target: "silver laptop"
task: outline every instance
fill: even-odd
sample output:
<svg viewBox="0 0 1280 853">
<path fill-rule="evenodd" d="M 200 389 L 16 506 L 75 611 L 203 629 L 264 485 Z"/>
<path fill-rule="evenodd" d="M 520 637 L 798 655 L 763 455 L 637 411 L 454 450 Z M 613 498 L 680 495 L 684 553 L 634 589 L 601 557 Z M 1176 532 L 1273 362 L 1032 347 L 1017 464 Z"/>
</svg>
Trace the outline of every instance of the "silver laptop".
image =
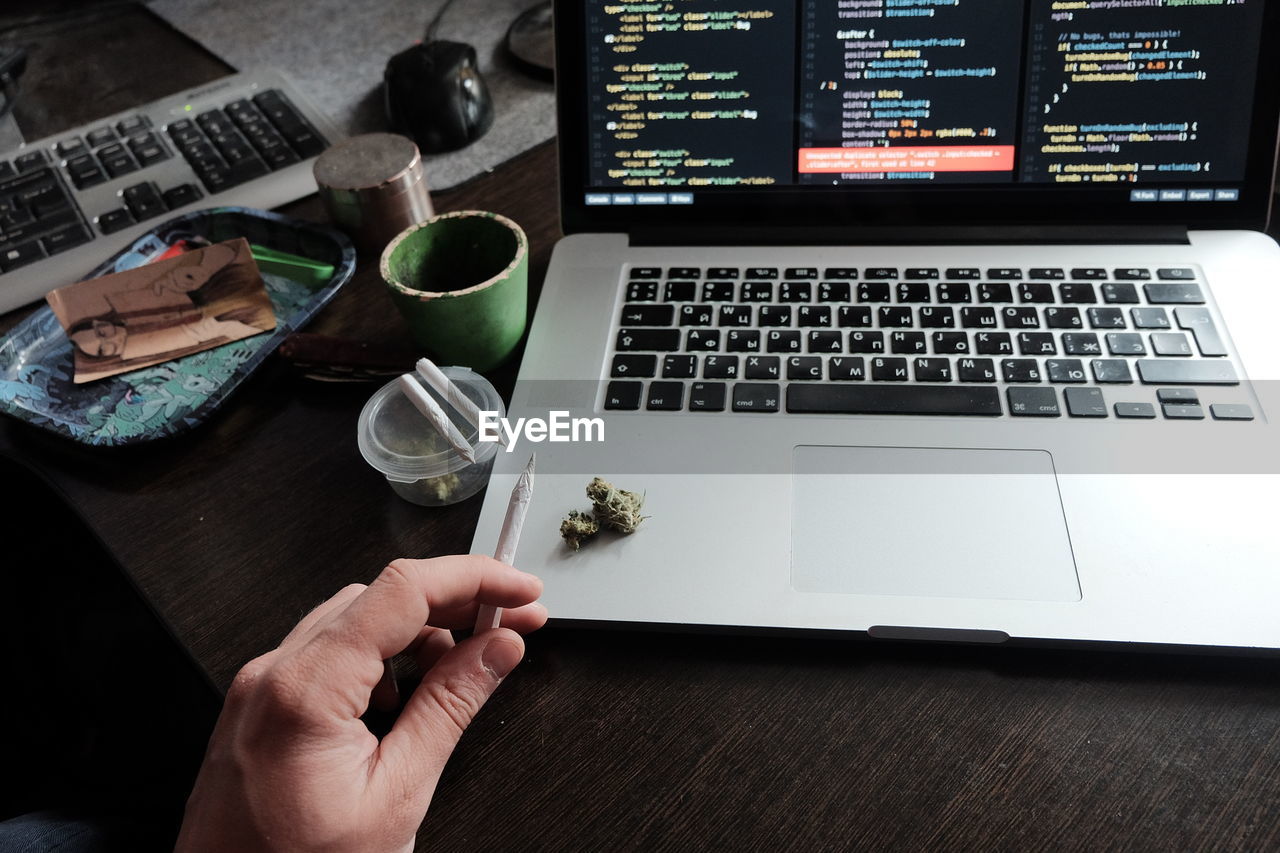
<svg viewBox="0 0 1280 853">
<path fill-rule="evenodd" d="M 1269 420 L 1280 414 L 1280 248 L 1263 232 L 1271 196 L 1280 83 L 1259 52 L 1280 35 L 1280 5 L 1256 0 L 1210 3 L 895 0 L 669 4 L 568 0 L 556 3 L 563 239 L 555 248 L 508 416 L 583 425 L 575 441 L 520 439 L 498 458 L 473 550 L 492 551 L 514 477 L 536 449 L 539 479 L 515 563 L 546 579 L 545 603 L 559 623 L 699 629 L 834 631 L 878 637 L 996 642 L 1139 643 L 1249 649 L 1280 648 L 1280 432 Z M 645 496 L 645 520 L 634 534 L 602 533 L 575 552 L 557 534 L 568 511 L 591 509 L 583 489 L 594 475 Z"/>
</svg>

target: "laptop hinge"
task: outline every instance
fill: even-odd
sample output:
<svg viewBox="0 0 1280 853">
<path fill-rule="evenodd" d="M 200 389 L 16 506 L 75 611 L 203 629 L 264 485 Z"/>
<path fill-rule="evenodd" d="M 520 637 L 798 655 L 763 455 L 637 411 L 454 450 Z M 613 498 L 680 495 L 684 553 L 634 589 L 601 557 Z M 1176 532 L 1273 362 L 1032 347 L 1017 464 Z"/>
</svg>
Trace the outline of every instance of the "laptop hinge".
<svg viewBox="0 0 1280 853">
<path fill-rule="evenodd" d="M 1189 244 L 1188 231 L 1184 226 L 1068 226 L 1052 227 L 1004 225 L 1000 226 L 912 227 L 815 227 L 793 228 L 763 227 L 707 228 L 647 228 L 631 231 L 630 238 L 631 245 L 869 245 L 1076 244 Z"/>
</svg>

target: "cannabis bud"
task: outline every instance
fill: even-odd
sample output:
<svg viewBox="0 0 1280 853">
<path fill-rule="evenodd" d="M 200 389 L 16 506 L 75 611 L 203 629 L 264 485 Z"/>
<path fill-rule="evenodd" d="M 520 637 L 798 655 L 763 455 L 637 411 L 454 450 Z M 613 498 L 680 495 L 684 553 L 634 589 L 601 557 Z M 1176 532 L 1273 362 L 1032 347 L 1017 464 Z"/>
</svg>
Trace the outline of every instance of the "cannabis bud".
<svg viewBox="0 0 1280 853">
<path fill-rule="evenodd" d="M 586 488 L 587 497 L 592 501 L 595 517 L 602 524 L 623 534 L 633 533 L 645 517 L 640 514 L 644 499 L 643 495 L 619 489 L 601 478 L 595 477 Z"/>
<path fill-rule="evenodd" d="M 600 530 L 600 525 L 590 513 L 576 510 L 572 510 L 562 522 L 560 528 L 560 532 L 566 543 L 576 551 L 580 549 L 582 543 L 596 534 Z"/>
</svg>

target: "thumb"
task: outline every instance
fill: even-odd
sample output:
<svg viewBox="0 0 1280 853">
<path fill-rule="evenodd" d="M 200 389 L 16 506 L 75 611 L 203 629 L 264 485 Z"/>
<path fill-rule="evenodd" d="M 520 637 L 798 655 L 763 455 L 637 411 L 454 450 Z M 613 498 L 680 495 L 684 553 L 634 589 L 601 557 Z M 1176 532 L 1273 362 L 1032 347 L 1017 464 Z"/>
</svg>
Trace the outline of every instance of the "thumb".
<svg viewBox="0 0 1280 853">
<path fill-rule="evenodd" d="M 513 670 L 524 655 L 524 641 L 517 632 L 504 628 L 496 628 L 471 637 L 452 648 L 427 672 L 408 700 L 391 732 L 384 737 L 380 748 L 381 760 L 397 779 L 403 780 L 417 790 L 430 792 L 464 731 L 505 676 Z"/>
</svg>

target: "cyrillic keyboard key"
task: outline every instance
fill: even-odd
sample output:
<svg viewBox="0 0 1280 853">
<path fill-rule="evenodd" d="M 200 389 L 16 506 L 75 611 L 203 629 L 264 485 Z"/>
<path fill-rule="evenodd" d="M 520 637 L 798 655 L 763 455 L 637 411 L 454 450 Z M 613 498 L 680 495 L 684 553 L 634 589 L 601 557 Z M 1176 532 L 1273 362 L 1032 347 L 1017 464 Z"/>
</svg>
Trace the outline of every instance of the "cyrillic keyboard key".
<svg viewBox="0 0 1280 853">
<path fill-rule="evenodd" d="M 776 356 L 749 356 L 746 361 L 745 370 L 745 378 L 755 380 L 780 379 L 780 359 Z"/>
<path fill-rule="evenodd" d="M 707 379 L 733 379 L 738 378 L 739 362 L 739 356 L 710 355 L 705 358 L 703 366 L 703 377 Z"/>
<path fill-rule="evenodd" d="M 997 388 L 981 386 L 949 386 L 925 385 L 921 386 L 820 384 L 788 385 L 787 394 L 787 411 L 796 413 L 833 414 L 938 415 L 960 415 L 993 416 L 1003 414 Z"/>
<path fill-rule="evenodd" d="M 828 379 L 836 381 L 859 381 L 866 379 L 865 364 L 864 359 L 860 357 L 844 357 L 832 357 L 828 363 Z"/>
<path fill-rule="evenodd" d="M 817 356 L 794 356 L 787 359 L 787 380 L 810 381 L 821 380 L 823 376 L 822 359 Z"/>
<path fill-rule="evenodd" d="M 1049 381 L 1056 384 L 1071 383 L 1085 383 L 1087 379 L 1081 359 L 1046 359 L 1045 368 Z"/>
<path fill-rule="evenodd" d="M 1240 383 L 1232 364 L 1226 361 L 1214 361 L 1159 359 L 1138 359 L 1136 363 L 1138 374 L 1143 384 L 1178 385 L 1233 385 Z"/>
<path fill-rule="evenodd" d="M 1167 329 L 1171 328 L 1166 309 L 1155 307 L 1136 307 L 1129 310 L 1134 328 L 1143 329 Z"/>
<path fill-rule="evenodd" d="M 1115 384 L 1126 384 L 1134 382 L 1127 361 L 1115 359 L 1093 359 L 1091 365 L 1095 380 L 1100 383 Z"/>
<path fill-rule="evenodd" d="M 1193 355 L 1192 347 L 1186 336 L 1180 333 L 1152 333 L 1150 337 L 1153 354 L 1158 356 L 1181 357 L 1189 357 Z"/>
<path fill-rule="evenodd" d="M 997 379 L 994 363 L 992 359 L 975 359 L 963 358 L 958 360 L 958 372 L 960 381 L 968 383 L 995 383 Z"/>
</svg>

